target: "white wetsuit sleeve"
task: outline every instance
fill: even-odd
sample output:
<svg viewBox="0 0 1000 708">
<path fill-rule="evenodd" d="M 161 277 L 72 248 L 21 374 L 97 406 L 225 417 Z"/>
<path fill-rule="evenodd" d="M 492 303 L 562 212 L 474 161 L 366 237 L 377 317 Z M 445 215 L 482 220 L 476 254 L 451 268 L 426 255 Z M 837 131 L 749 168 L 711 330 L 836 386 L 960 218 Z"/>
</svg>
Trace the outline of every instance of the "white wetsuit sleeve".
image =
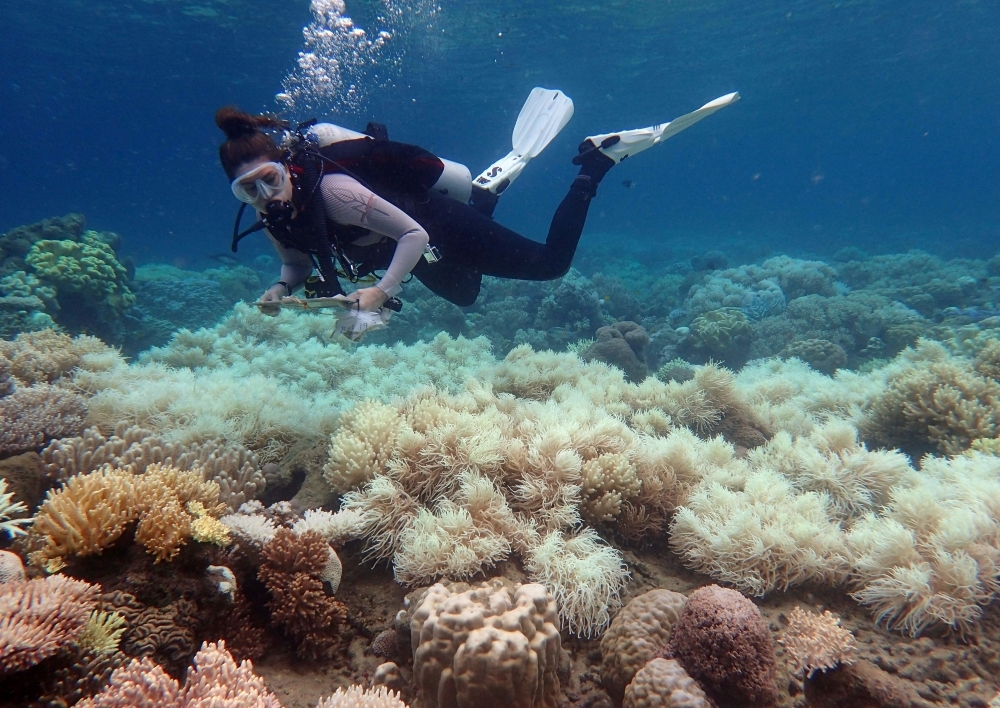
<svg viewBox="0 0 1000 708">
<path fill-rule="evenodd" d="M 313 264 L 311 259 L 307 254 L 295 249 L 284 248 L 267 230 L 266 232 L 268 237 L 282 261 L 280 276 L 279 280 L 288 284 L 289 291 L 294 290 L 306 280 L 313 270 Z"/>
<path fill-rule="evenodd" d="M 335 173 L 324 177 L 321 184 L 328 217 L 339 224 L 358 226 L 372 231 L 371 235 L 353 241 L 358 245 L 370 245 L 387 236 L 398 242 L 392 259 L 384 275 L 376 286 L 391 297 L 401 291 L 401 283 L 419 261 L 429 240 L 428 234 L 412 217 L 372 192 L 353 178 L 343 174 Z"/>
</svg>

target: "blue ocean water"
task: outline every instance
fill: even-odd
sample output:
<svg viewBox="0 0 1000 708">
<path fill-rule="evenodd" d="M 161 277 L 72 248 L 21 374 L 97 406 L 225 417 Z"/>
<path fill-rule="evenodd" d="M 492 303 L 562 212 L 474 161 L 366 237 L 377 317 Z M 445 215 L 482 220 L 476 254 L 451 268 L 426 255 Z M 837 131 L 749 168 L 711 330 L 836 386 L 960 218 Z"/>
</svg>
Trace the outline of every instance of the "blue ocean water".
<svg viewBox="0 0 1000 708">
<path fill-rule="evenodd" d="M 503 200 L 496 219 L 539 240 L 574 171 L 569 162 L 578 141 L 589 134 L 664 122 L 728 91 L 740 90 L 743 101 L 611 173 L 594 206 L 583 244 L 664 250 L 711 243 L 754 255 L 775 251 L 826 256 L 851 243 L 874 253 L 917 247 L 953 255 L 993 253 L 1000 239 L 1000 9 L 994 2 L 844 1 L 623 0 L 606 2 L 354 1 L 345 10 L 370 36 L 387 26 L 392 34 L 376 65 L 352 67 L 360 98 L 323 105 L 318 117 L 359 129 L 371 118 L 387 124 L 393 138 L 416 143 L 479 170 L 507 152 L 514 118 L 529 90 L 536 85 L 563 89 L 576 102 L 576 117 Z M 275 97 L 303 45 L 302 29 L 312 18 L 307 0 L 272 3 L 259 0 L 55 0 L 0 5 L 0 231 L 72 211 L 85 213 L 89 227 L 116 231 L 125 238 L 125 251 L 140 262 L 163 260 L 203 268 L 203 255 L 226 250 L 236 206 L 215 155 L 222 136 L 211 119 L 218 106 L 234 103 L 248 110 L 279 110 Z M 265 252 L 259 239 L 248 251 Z"/>
</svg>

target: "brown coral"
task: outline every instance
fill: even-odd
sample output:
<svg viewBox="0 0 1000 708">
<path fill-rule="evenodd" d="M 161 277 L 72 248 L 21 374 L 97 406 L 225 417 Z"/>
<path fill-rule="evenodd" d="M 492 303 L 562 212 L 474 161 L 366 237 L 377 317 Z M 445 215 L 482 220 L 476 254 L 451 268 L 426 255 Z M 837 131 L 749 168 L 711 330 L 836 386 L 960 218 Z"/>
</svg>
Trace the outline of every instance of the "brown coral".
<svg viewBox="0 0 1000 708">
<path fill-rule="evenodd" d="M 0 585 L 0 675 L 22 671 L 55 654 L 68 648 L 82 630 L 97 601 L 98 586 L 61 575 L 55 575 L 22 583 L 17 581 Z"/>
<path fill-rule="evenodd" d="M 673 628 L 663 658 L 675 658 L 720 708 L 744 708 L 773 705 L 777 699 L 774 643 L 767 623 L 756 606 L 739 592 L 711 584 L 692 593 Z"/>
<path fill-rule="evenodd" d="M 326 593 L 321 576 L 329 560 L 329 544 L 316 532 L 309 531 L 299 535 L 288 529 L 278 529 L 274 537 L 264 548 L 265 561 L 258 571 L 258 576 L 273 597 L 268 605 L 273 621 L 284 628 L 296 641 L 299 654 L 310 659 L 332 656 L 340 644 L 339 632 L 346 619 L 346 607 Z"/>
<path fill-rule="evenodd" d="M 182 674 L 197 647 L 194 629 L 198 622 L 197 607 L 189 601 L 182 599 L 162 607 L 146 606 L 129 593 L 117 591 L 103 596 L 103 603 L 106 608 L 113 610 L 125 618 L 128 627 L 121 640 L 121 650 L 132 657 L 149 657 L 165 667 L 173 676 Z"/>
</svg>

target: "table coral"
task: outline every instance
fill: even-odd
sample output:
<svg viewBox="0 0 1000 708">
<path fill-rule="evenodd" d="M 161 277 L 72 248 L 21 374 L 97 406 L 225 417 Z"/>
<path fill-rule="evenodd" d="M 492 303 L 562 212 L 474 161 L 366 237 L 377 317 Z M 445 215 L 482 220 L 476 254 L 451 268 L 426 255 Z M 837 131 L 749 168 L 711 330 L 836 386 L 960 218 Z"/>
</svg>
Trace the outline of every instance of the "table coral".
<svg viewBox="0 0 1000 708">
<path fill-rule="evenodd" d="M 539 584 L 522 585 L 512 592 L 497 579 L 490 584 L 483 583 L 480 587 L 455 593 L 441 584 L 433 585 L 423 597 L 411 620 L 414 679 L 427 708 L 554 708 L 560 696 L 560 683 L 557 673 L 561 644 L 556 616 L 556 600 Z"/>
<path fill-rule="evenodd" d="M 220 488 L 220 499 L 231 512 L 263 491 L 266 483 L 260 467 L 258 456 L 237 443 L 226 443 L 220 439 L 210 440 L 200 444 L 185 444 L 169 441 L 147 429 L 120 422 L 111 438 L 105 438 L 97 428 L 88 428 L 78 437 L 55 440 L 41 452 L 45 470 L 53 480 L 62 481 L 74 475 L 88 473 L 106 464 L 138 474 L 144 473 L 151 464 L 158 463 L 180 470 L 199 470 L 204 478 L 218 484 Z"/>
<path fill-rule="evenodd" d="M 73 392 L 47 384 L 19 388 L 13 393 L 0 399 L 0 454 L 5 456 L 39 449 L 53 439 L 75 435 L 82 431 L 87 411 L 85 398 Z"/>
</svg>

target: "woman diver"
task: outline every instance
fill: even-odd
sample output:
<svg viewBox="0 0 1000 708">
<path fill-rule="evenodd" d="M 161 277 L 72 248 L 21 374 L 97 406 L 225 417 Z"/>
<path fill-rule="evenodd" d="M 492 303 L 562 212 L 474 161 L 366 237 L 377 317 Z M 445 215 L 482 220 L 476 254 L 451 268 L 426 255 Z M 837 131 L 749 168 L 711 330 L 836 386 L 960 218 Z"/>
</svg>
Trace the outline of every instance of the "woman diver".
<svg viewBox="0 0 1000 708">
<path fill-rule="evenodd" d="M 472 182 L 468 170 L 413 146 L 387 141 L 383 126 L 371 125 L 364 135 L 324 123 L 292 134 L 287 125 L 268 115 L 251 115 L 229 106 L 218 110 L 215 121 L 227 136 L 218 151 L 235 197 L 257 210 L 259 221 L 250 229 L 234 236 L 233 250 L 241 236 L 264 227 L 282 261 L 280 279 L 260 296 L 261 310 L 272 311 L 317 269 L 319 297 L 342 295 L 334 258 L 350 281 L 380 271 L 379 281 L 351 292 L 352 306 L 362 313 L 390 306 L 410 273 L 436 294 L 460 306 L 472 305 L 479 293 L 483 276 L 543 281 L 563 276 L 570 268 L 591 202 L 604 175 L 619 161 L 655 144 L 739 98 L 732 93 L 672 122 L 648 128 L 586 138 L 573 162 L 581 168 L 554 214 L 545 243 L 530 240 L 493 221 L 491 215 L 499 194 L 570 119 L 573 103 L 560 92 L 535 89 L 515 127 L 514 151 Z M 286 129 L 286 141 L 280 147 L 268 132 Z M 528 107 L 537 96 L 534 113 Z"/>
</svg>

